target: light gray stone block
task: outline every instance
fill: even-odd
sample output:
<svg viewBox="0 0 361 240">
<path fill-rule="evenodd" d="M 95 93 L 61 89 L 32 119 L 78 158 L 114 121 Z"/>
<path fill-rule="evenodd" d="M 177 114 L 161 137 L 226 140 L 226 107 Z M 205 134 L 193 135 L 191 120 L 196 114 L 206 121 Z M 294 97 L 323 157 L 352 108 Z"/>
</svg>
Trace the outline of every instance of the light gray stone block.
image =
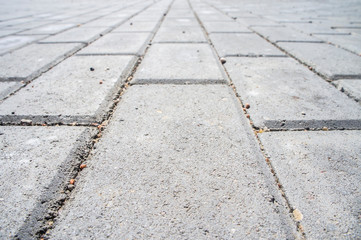
<svg viewBox="0 0 361 240">
<path fill-rule="evenodd" d="M 218 33 L 213 33 L 215 34 L 210 34 L 210 38 L 216 49 L 219 55 L 223 57 L 228 56 L 285 56 L 285 54 L 270 43 L 253 33 Z"/>
<path fill-rule="evenodd" d="M 83 49 L 76 54 L 80 55 L 84 54 L 89 55 L 97 55 L 101 54 L 102 55 L 106 54 L 115 55 L 142 55 L 149 42 L 152 33 L 137 33 L 123 32 L 121 33 L 110 33 L 104 36 Z"/>
<path fill-rule="evenodd" d="M 361 57 L 349 52 L 331 45 L 324 43 L 291 43 L 281 42 L 276 44 L 297 58 L 301 61 L 312 67 L 317 71 L 322 74 L 331 79 L 335 79 L 361 77 Z"/>
<path fill-rule="evenodd" d="M 22 35 L 39 35 L 54 34 L 58 33 L 70 28 L 75 27 L 75 24 L 67 23 L 63 23 L 65 24 L 50 24 L 32 29 L 25 31 L 21 32 Z"/>
<path fill-rule="evenodd" d="M 257 127 L 302 129 L 307 128 L 361 128 L 361 107 L 321 78 L 291 58 L 232 58 L 228 57 L 225 66 L 244 104 L 249 103 L 251 107 L 247 111 L 250 115 L 253 122 Z"/>
<path fill-rule="evenodd" d="M 241 23 L 235 22 L 225 21 L 223 22 L 204 22 L 203 24 L 207 32 L 209 33 L 220 32 L 218 33 L 227 32 L 234 32 L 232 33 L 241 32 L 245 32 L 249 33 L 253 32 L 244 25 L 239 24 Z"/>
<path fill-rule="evenodd" d="M 151 86 L 132 86 L 124 95 L 113 118 L 86 169 L 82 171 L 78 185 L 68 205 L 62 211 L 55 227 L 51 232 L 50 239 L 78 238 L 97 239 L 105 237 L 112 239 L 152 238 L 157 239 L 169 238 L 174 239 L 212 239 L 224 237 L 238 239 L 245 237 L 252 239 L 267 238 L 281 239 L 292 238 L 291 232 L 294 227 L 289 223 L 288 216 L 282 203 L 273 201 L 275 185 L 265 174 L 268 170 L 252 133 L 240 111 L 238 103 L 228 86 L 215 85 L 209 86 L 191 85 L 193 86 L 153 85 Z"/>
<path fill-rule="evenodd" d="M 17 89 L 21 86 L 22 86 L 22 84 L 18 82 L 0 82 L 0 100 L 1 100 L 6 97 L 11 93 Z"/>
<path fill-rule="evenodd" d="M 303 227 L 308 239 L 357 239 L 361 234 L 359 214 L 360 210 L 361 164 L 361 131 L 331 131 L 329 132 L 283 132 L 263 133 L 259 135 L 286 195 L 292 207 L 299 210 L 304 217 L 300 222 Z"/>
<path fill-rule="evenodd" d="M 311 36 L 308 34 L 303 33 L 288 27 L 281 27 L 283 26 L 275 27 L 268 27 L 254 26 L 256 27 L 251 27 L 252 29 L 266 38 L 273 42 L 322 42 L 323 40 L 315 38 L 316 37 Z"/>
<path fill-rule="evenodd" d="M 323 40 L 324 41 L 329 42 L 346 49 L 350 51 L 354 52 L 359 55 L 361 54 L 361 35 L 353 34 L 351 35 L 316 35 L 316 37 Z"/>
<path fill-rule="evenodd" d="M 337 88 L 351 97 L 360 103 L 361 103 L 361 79 L 343 79 L 345 80 L 340 79 L 342 80 L 333 81 L 332 83 L 337 86 Z"/>
<path fill-rule="evenodd" d="M 130 20 L 124 23 L 120 26 L 116 28 L 112 31 L 113 33 L 118 32 L 154 32 L 154 31 L 158 24 L 159 23 L 154 21 L 152 22 L 142 22 Z"/>
<path fill-rule="evenodd" d="M 190 17 L 185 17 L 171 18 L 167 16 L 164 21 L 163 21 L 161 26 L 162 28 L 165 27 L 169 28 L 174 27 L 200 27 L 200 26 L 197 20 L 194 16 Z"/>
<path fill-rule="evenodd" d="M 17 48 L 19 48 L 25 45 L 35 41 L 41 38 L 45 37 L 45 35 L 42 35 L 38 36 L 9 36 L 2 38 L 0 38 L 0 55 L 2 55 L 5 53 Z"/>
<path fill-rule="evenodd" d="M 107 27 L 76 27 L 78 28 L 74 28 L 53 36 L 51 36 L 40 41 L 42 43 L 46 43 L 63 42 L 67 43 L 76 42 L 88 43 L 100 37 L 102 33 L 106 31 Z"/>
<path fill-rule="evenodd" d="M 42 72 L 47 70 L 50 67 L 76 51 L 83 45 L 81 44 L 32 44 L 17 50 L 13 52 L 8 53 L 0 57 L 0 79 L 5 80 L 28 80 L 38 75 Z"/>
<path fill-rule="evenodd" d="M 224 83 L 225 81 L 220 69 L 220 65 L 208 44 L 181 44 L 155 44 L 150 48 L 138 69 L 134 77 L 134 81 L 132 83 L 136 84 L 157 83 L 195 83 L 199 82 L 210 83 Z"/>
<path fill-rule="evenodd" d="M 29 239 L 34 237 L 36 227 L 39 227 L 36 219 L 42 219 L 48 210 L 42 206 L 48 206 L 48 202 L 61 195 L 59 185 L 64 184 L 68 175 L 66 171 L 74 162 L 74 158 L 76 158 L 76 147 L 84 144 L 77 141 L 85 130 L 87 128 L 81 127 L 36 127 L 2 126 L 0 129 L 0 164 L 1 168 L 0 177 L 0 237 L 4 239 L 15 238 Z"/>
<path fill-rule="evenodd" d="M 74 122 L 85 123 L 99 122 L 112 104 L 112 100 L 124 78 L 134 63 L 134 57 L 130 56 L 75 56 L 66 60 L 34 81 L 26 87 L 22 89 L 13 96 L 5 100 L 0 106 L 0 118 L 1 122 L 13 122 L 20 123 L 21 119 L 32 119 L 34 123 L 70 123 Z"/>
<path fill-rule="evenodd" d="M 202 30 L 200 26 L 196 27 L 176 27 L 172 26 L 174 27 L 160 27 L 160 28 L 157 33 L 152 42 L 159 43 L 164 43 L 181 42 L 188 43 L 186 42 L 201 43 L 206 43 L 207 41 Z"/>
</svg>

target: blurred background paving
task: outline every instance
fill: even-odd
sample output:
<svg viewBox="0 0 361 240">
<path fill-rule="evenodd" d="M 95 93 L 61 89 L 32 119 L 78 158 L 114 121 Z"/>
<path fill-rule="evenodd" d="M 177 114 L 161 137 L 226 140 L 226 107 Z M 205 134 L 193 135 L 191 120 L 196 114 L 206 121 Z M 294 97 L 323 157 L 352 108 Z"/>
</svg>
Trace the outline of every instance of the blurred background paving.
<svg viewBox="0 0 361 240">
<path fill-rule="evenodd" d="M 361 235 L 361 1 L 312 0 L 281 1 L 253 0 L 190 0 L 78 1 L 26 0 L 0 1 L 0 239 L 359 239 Z"/>
</svg>

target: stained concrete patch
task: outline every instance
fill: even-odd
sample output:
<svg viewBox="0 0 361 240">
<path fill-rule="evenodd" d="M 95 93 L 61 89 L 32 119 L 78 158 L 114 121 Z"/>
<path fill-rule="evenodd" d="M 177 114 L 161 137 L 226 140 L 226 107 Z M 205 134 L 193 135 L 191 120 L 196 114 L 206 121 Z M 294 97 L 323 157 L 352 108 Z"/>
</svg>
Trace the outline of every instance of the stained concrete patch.
<svg viewBox="0 0 361 240">
<path fill-rule="evenodd" d="M 35 123 L 55 123 L 53 122 L 68 123 L 76 122 L 83 123 L 91 123 L 95 121 L 100 121 L 112 103 L 112 100 L 120 85 L 134 63 L 134 58 L 131 56 L 76 56 L 68 59 L 60 64 L 55 68 L 44 74 L 33 82 L 3 102 L 0 106 L 0 119 L 2 123 L 7 122 L 20 123 L 21 119 L 31 119 Z"/>
<path fill-rule="evenodd" d="M 149 41 L 152 33 L 133 33 L 123 32 L 121 33 L 110 33 L 99 39 L 83 49 L 77 53 L 80 55 L 107 55 L 105 54 L 114 55 L 142 55 Z"/>
<path fill-rule="evenodd" d="M 51 232 L 51 239 L 77 238 L 82 239 L 98 238 L 125 239 L 131 238 L 212 239 L 225 237 L 237 239 L 246 237 L 251 239 L 268 238 L 280 239 L 293 238 L 291 232 L 293 227 L 288 220 L 288 215 L 281 202 L 273 201 L 275 185 L 272 181 L 268 182 L 265 174 L 268 170 L 251 130 L 241 116 L 239 105 L 228 86 L 216 85 L 199 86 L 151 85 L 147 86 L 132 86 L 123 97 L 114 116 L 85 171 L 82 171 L 80 179 L 72 198 L 62 211 L 55 227 Z"/>
<path fill-rule="evenodd" d="M 332 45 L 320 43 L 301 43 L 279 42 L 278 45 L 297 58 L 301 61 L 304 62 L 312 67 L 317 71 L 331 79 L 351 78 L 361 77 L 361 57 L 340 48 L 336 47 Z"/>
<path fill-rule="evenodd" d="M 179 82 L 183 83 L 208 82 L 224 83 L 225 81 L 220 70 L 219 65 L 209 45 L 207 44 L 181 44 L 155 44 L 150 48 L 138 69 L 135 75 L 133 83 L 135 84 L 158 83 L 174 83 Z"/>
<path fill-rule="evenodd" d="M 18 237 L 24 239 L 32 238 L 35 230 L 36 224 L 28 229 L 23 229 L 24 225 L 32 219 L 41 219 L 47 210 L 39 207 L 41 201 L 44 205 L 56 195 L 60 195 L 58 185 L 63 184 L 64 178 L 63 176 L 68 174 L 62 170 L 68 169 L 64 166 L 71 165 L 76 153 L 74 149 L 84 143 L 76 141 L 86 129 L 82 127 L 22 127 L 18 126 L 6 127 L 2 126 L 0 129 L 0 163 L 1 167 L 0 176 L 0 238 L 5 239 Z M 19 233 L 22 228 L 25 232 Z"/>
<path fill-rule="evenodd" d="M 360 210 L 361 164 L 361 131 L 331 131 L 329 132 L 283 132 L 263 133 L 259 135 L 282 186 L 293 208 L 299 210 L 304 218 L 300 221 L 308 239 L 357 239 L 361 234 L 359 214 Z"/>
<path fill-rule="evenodd" d="M 10 53 L 4 55 L 0 57 L 0 80 L 28 80 L 46 70 L 50 67 L 64 58 L 78 49 L 83 45 L 80 44 L 32 44 L 25 47 Z"/>
<path fill-rule="evenodd" d="M 361 121 L 361 107 L 342 93 L 304 66 L 291 58 L 234 58 L 228 57 L 225 66 L 244 104 L 249 103 L 251 107 L 247 111 L 250 115 L 251 119 L 255 125 L 260 128 L 266 127 L 271 128 L 283 128 L 269 121 L 278 121 L 281 125 L 283 121 L 286 127 L 295 129 L 312 128 L 321 128 L 325 127 L 332 128 L 350 129 L 360 127 Z M 354 126 L 351 122 L 341 120 L 358 120 L 360 123 Z M 287 122 L 294 122 L 293 126 L 286 123 Z M 318 121 L 322 121 L 322 126 L 318 125 Z"/>
<path fill-rule="evenodd" d="M 253 33 L 214 33 L 210 34 L 210 38 L 220 56 L 261 56 L 285 56 L 285 54 L 270 43 L 263 39 L 259 36 Z"/>
</svg>

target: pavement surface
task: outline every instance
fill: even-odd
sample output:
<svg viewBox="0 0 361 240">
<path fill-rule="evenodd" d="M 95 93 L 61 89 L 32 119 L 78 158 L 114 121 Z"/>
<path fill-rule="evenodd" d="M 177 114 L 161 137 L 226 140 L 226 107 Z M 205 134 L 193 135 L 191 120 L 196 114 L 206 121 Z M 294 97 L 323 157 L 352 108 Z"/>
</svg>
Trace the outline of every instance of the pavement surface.
<svg viewBox="0 0 361 240">
<path fill-rule="evenodd" d="M 106 1 L 0 0 L 0 239 L 361 239 L 361 0 L 294 1 L 241 0 L 164 0 Z"/>
</svg>

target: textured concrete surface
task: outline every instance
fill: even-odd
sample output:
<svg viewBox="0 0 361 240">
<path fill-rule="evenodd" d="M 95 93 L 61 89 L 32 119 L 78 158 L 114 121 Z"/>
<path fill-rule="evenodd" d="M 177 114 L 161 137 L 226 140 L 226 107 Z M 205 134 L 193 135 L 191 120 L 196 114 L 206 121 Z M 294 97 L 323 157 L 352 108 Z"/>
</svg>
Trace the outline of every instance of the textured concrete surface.
<svg viewBox="0 0 361 240">
<path fill-rule="evenodd" d="M 139 238 L 146 239 L 175 238 L 179 239 L 222 238 L 263 238 L 284 239 L 291 236 L 292 227 L 281 219 L 277 212 L 283 212 L 284 207 L 271 202 L 273 189 L 277 187 L 273 184 L 269 185 L 262 170 L 267 169 L 248 126 L 240 127 L 246 118 L 240 115 L 240 108 L 230 89 L 226 86 L 213 85 L 205 86 L 178 86 L 172 85 L 162 86 L 132 86 L 124 96 L 102 140 L 97 146 L 93 158 L 67 208 L 61 212 L 59 221 L 52 233 L 51 239 L 62 239 L 65 235 L 80 239 L 95 239 L 105 237 L 113 239 Z"/>
<path fill-rule="evenodd" d="M 76 0 L 16 0 L 10 1 L 0 0 L 0 232 L 0 239 L 326 239 L 358 239 L 360 235 L 360 149 L 361 113 L 360 97 L 361 55 L 361 2 L 352 0 L 298 1 L 270 0 Z"/>
<path fill-rule="evenodd" d="M 360 197 L 361 167 L 360 162 L 361 150 L 361 131 L 334 131 L 330 132 L 291 132 L 261 133 L 260 137 L 272 164 L 293 208 L 299 210 L 303 216 L 301 222 L 309 239 L 328 239 L 336 237 L 342 239 L 357 239 L 361 234 L 359 214 L 360 214 Z"/>
<path fill-rule="evenodd" d="M 0 176 L 0 238 L 5 239 L 14 238 L 23 224 L 29 219 L 36 209 L 39 201 L 48 201 L 57 184 L 62 179 L 59 175 L 67 173 L 61 171 L 64 164 L 71 164 L 72 159 L 74 154 L 73 149 L 78 143 L 76 141 L 85 129 L 81 127 L 51 127 L 47 128 L 39 127 L 2 126 L 0 129 L 0 163 L 1 167 Z"/>
</svg>

